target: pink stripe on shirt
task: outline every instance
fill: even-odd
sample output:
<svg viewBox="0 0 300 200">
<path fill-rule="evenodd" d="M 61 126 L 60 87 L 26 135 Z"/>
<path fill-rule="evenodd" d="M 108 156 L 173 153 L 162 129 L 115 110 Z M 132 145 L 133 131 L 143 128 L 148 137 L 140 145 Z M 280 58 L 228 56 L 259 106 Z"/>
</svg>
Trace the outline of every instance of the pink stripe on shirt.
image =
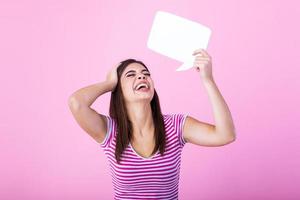
<svg viewBox="0 0 300 200">
<path fill-rule="evenodd" d="M 100 145 L 104 152 L 108 160 L 115 193 L 114 195 L 114 199 L 132 199 L 178 199 L 178 188 L 180 173 L 181 154 L 182 149 L 186 142 L 183 137 L 182 132 L 183 125 L 188 114 L 169 114 L 163 115 L 166 131 L 166 150 L 164 156 L 160 155 L 159 151 L 149 158 L 145 158 L 139 155 L 133 148 L 130 143 L 122 154 L 122 158 L 120 164 L 116 162 L 114 153 L 116 146 L 116 124 L 114 119 L 109 116 L 107 116 L 108 131 L 104 140 Z"/>
</svg>

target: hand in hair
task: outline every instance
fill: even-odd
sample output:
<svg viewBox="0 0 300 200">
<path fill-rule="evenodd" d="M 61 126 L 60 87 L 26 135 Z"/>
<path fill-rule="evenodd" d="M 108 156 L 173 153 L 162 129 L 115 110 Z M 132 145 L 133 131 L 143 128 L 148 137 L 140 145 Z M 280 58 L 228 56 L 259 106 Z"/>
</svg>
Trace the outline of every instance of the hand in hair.
<svg viewBox="0 0 300 200">
<path fill-rule="evenodd" d="M 118 82 L 118 80 L 117 69 L 120 64 L 119 62 L 118 64 L 111 68 L 109 72 L 106 77 L 106 81 L 110 84 L 108 85 L 111 85 L 111 90 L 112 92 L 115 88 Z"/>
</svg>

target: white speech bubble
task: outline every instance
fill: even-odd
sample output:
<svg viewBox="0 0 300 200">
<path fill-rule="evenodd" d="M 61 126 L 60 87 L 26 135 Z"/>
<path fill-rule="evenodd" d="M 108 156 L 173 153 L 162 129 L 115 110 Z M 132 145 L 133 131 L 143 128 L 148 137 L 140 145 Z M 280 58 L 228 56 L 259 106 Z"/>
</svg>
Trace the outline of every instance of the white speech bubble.
<svg viewBox="0 0 300 200">
<path fill-rule="evenodd" d="M 147 44 L 148 48 L 149 48 L 156 52 L 176 60 L 183 62 L 183 64 L 175 71 L 181 71 L 189 69 L 193 67 L 194 60 L 195 58 L 192 54 L 195 50 L 201 48 L 206 49 L 208 44 L 211 33 L 211 30 L 207 27 L 196 22 L 177 16 L 173 14 L 161 11 L 157 11 L 154 20 L 150 33 Z"/>
</svg>

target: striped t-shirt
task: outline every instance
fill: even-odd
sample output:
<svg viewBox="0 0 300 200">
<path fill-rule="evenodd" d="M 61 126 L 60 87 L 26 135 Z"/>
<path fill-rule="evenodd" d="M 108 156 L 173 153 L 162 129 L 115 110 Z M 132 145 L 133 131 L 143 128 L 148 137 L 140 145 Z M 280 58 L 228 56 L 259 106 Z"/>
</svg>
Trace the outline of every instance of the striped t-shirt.
<svg viewBox="0 0 300 200">
<path fill-rule="evenodd" d="M 183 137 L 182 130 L 187 114 L 168 114 L 163 115 L 166 132 L 166 150 L 163 157 L 158 150 L 154 155 L 148 158 L 143 157 L 136 152 L 130 143 L 122 153 L 120 164 L 117 163 L 115 158 L 116 136 L 116 123 L 114 119 L 107 115 L 107 124 L 108 130 L 105 138 L 102 143 L 100 143 L 101 148 L 103 149 L 108 161 L 110 174 L 112 178 L 112 182 L 114 189 L 114 199 L 174 199 L 178 199 L 178 190 L 180 173 L 181 155 L 182 149 L 186 142 Z"/>
</svg>

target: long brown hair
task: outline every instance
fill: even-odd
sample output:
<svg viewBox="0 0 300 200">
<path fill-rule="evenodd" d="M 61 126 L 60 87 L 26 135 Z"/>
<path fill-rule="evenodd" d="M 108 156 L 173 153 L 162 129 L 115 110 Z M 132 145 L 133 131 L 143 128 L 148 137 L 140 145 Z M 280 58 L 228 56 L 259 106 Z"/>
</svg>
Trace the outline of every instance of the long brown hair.
<svg viewBox="0 0 300 200">
<path fill-rule="evenodd" d="M 131 140 L 132 136 L 132 124 L 129 119 L 125 104 L 125 102 L 121 86 L 120 79 L 123 72 L 129 64 L 134 63 L 138 63 L 142 65 L 149 71 L 145 64 L 143 62 L 133 59 L 128 59 L 121 62 L 120 63 L 117 69 L 118 78 L 118 82 L 115 88 L 111 93 L 110 105 L 109 110 L 109 115 L 115 120 L 117 127 L 117 137 L 116 142 L 115 157 L 118 163 L 120 162 L 122 153 L 129 144 Z M 154 95 L 150 103 L 151 105 L 152 114 L 155 130 L 155 147 L 151 155 L 155 153 L 159 149 L 161 155 L 163 155 L 165 150 L 165 127 L 163 117 L 160 106 L 159 98 L 155 89 L 154 90 Z"/>
</svg>

